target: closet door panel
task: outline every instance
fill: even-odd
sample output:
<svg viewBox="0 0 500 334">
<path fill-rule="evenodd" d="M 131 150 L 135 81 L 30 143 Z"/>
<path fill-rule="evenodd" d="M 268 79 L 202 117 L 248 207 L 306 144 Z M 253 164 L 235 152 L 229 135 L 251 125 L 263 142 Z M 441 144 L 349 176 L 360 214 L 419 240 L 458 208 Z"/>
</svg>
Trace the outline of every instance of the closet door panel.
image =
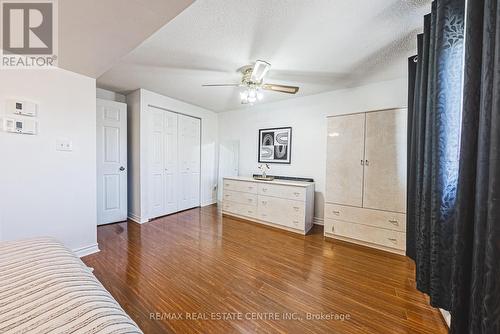
<svg viewBox="0 0 500 334">
<path fill-rule="evenodd" d="M 363 171 L 362 160 L 364 160 L 364 147 L 365 113 L 333 117 L 328 118 L 328 128 L 326 178 L 326 202 L 361 207 L 363 194 Z"/>
<path fill-rule="evenodd" d="M 200 129 L 201 123 L 199 119 L 187 116 L 179 115 L 178 124 L 179 134 L 178 136 L 179 144 L 178 148 L 180 181 L 181 182 L 179 194 L 179 210 L 184 210 L 190 208 L 195 207 L 200 205 L 200 146 Z"/>
<path fill-rule="evenodd" d="M 366 133 L 365 156 L 366 161 L 365 165 L 364 186 L 364 207 L 374 209 L 406 213 L 406 158 L 407 144 L 406 140 L 407 122 L 407 116 L 406 109 L 395 109 L 384 111 L 367 113 L 366 118 Z"/>
<path fill-rule="evenodd" d="M 165 190 L 165 199 L 166 213 L 172 213 L 177 211 L 177 204 L 178 200 L 177 189 L 178 161 L 178 114 L 171 112 L 165 112 L 165 184 L 164 182 Z"/>
<path fill-rule="evenodd" d="M 148 219 L 166 214 L 165 201 L 165 191 L 164 187 L 165 179 L 164 167 L 165 155 L 165 124 L 164 113 L 163 111 L 150 108 L 147 114 L 147 145 L 146 149 L 148 178 L 147 190 L 149 209 Z"/>
</svg>

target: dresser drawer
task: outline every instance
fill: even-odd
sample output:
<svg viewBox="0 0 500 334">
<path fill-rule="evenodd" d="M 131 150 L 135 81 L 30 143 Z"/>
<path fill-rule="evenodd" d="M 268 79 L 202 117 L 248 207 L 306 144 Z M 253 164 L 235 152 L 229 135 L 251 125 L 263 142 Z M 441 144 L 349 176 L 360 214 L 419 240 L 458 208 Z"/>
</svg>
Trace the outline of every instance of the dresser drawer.
<svg viewBox="0 0 500 334">
<path fill-rule="evenodd" d="M 257 194 L 258 189 L 257 188 L 257 184 L 253 182 L 240 181 L 234 180 L 224 179 L 223 186 L 223 190 L 226 191 L 226 190 L 242 192 Z"/>
<path fill-rule="evenodd" d="M 302 187 L 288 186 L 284 185 L 268 184 L 259 183 L 258 186 L 258 194 L 261 195 L 277 197 L 281 198 L 301 201 L 305 201 L 306 195 L 306 189 Z"/>
<path fill-rule="evenodd" d="M 258 218 L 273 223 L 290 227 L 304 225 L 305 215 L 305 203 L 293 200 L 279 198 L 259 195 L 258 198 Z"/>
<path fill-rule="evenodd" d="M 398 231 L 388 230 L 366 225 L 352 223 L 336 220 L 326 218 L 324 227 L 326 233 L 371 243 L 400 250 L 404 250 L 406 246 L 406 234 Z"/>
<path fill-rule="evenodd" d="M 224 190 L 224 196 L 223 200 L 225 201 L 229 201 L 237 203 L 250 205 L 255 206 L 257 205 L 257 195 L 255 194 L 241 192 L 226 190 Z"/>
<path fill-rule="evenodd" d="M 368 225 L 402 232 L 406 232 L 406 214 L 392 212 L 369 209 L 345 206 L 327 203 L 325 203 L 325 218 Z"/>
<path fill-rule="evenodd" d="M 225 201 L 223 203 L 223 211 L 228 213 L 232 213 L 238 215 L 244 216 L 252 218 L 257 218 L 257 207 L 255 206 L 237 203 L 233 202 Z"/>
</svg>

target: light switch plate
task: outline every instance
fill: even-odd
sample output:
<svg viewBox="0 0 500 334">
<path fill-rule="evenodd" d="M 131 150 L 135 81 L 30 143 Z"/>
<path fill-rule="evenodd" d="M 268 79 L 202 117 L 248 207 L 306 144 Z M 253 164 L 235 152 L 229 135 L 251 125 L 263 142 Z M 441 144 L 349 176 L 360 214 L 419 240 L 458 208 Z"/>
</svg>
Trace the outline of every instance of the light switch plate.
<svg viewBox="0 0 500 334">
<path fill-rule="evenodd" d="M 68 139 L 62 138 L 58 138 L 56 141 L 56 150 L 59 151 L 73 151 L 73 148 L 72 141 Z"/>
</svg>

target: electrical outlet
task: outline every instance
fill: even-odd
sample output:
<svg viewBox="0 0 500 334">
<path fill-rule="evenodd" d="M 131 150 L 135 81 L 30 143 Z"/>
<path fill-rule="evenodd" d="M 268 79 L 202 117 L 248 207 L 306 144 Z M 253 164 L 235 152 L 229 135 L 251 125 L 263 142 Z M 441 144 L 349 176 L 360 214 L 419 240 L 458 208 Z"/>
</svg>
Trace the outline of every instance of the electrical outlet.
<svg viewBox="0 0 500 334">
<path fill-rule="evenodd" d="M 72 141 L 62 138 L 60 138 L 56 140 L 56 150 L 59 151 L 73 151 L 73 148 Z"/>
</svg>

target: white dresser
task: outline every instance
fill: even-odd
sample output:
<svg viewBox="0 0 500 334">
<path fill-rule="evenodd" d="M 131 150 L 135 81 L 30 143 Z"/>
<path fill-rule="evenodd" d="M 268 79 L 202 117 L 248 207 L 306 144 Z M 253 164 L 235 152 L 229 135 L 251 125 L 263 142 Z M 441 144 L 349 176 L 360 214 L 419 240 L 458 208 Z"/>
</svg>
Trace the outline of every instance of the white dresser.
<svg viewBox="0 0 500 334">
<path fill-rule="evenodd" d="M 243 177 L 226 177 L 223 181 L 223 191 L 222 214 L 229 215 L 293 232 L 305 234 L 309 231 L 313 224 L 314 196 L 314 183 L 310 182 L 301 182 L 280 180 L 268 181 L 262 181 L 256 180 L 250 177 Z"/>
<path fill-rule="evenodd" d="M 404 255 L 406 244 L 406 151 L 407 147 L 406 134 L 406 124 L 407 114 L 406 109 L 391 109 L 386 110 L 338 116 L 328 118 L 328 123 L 325 210 L 325 222 L 324 230 L 325 236 L 356 243 Z"/>
</svg>

